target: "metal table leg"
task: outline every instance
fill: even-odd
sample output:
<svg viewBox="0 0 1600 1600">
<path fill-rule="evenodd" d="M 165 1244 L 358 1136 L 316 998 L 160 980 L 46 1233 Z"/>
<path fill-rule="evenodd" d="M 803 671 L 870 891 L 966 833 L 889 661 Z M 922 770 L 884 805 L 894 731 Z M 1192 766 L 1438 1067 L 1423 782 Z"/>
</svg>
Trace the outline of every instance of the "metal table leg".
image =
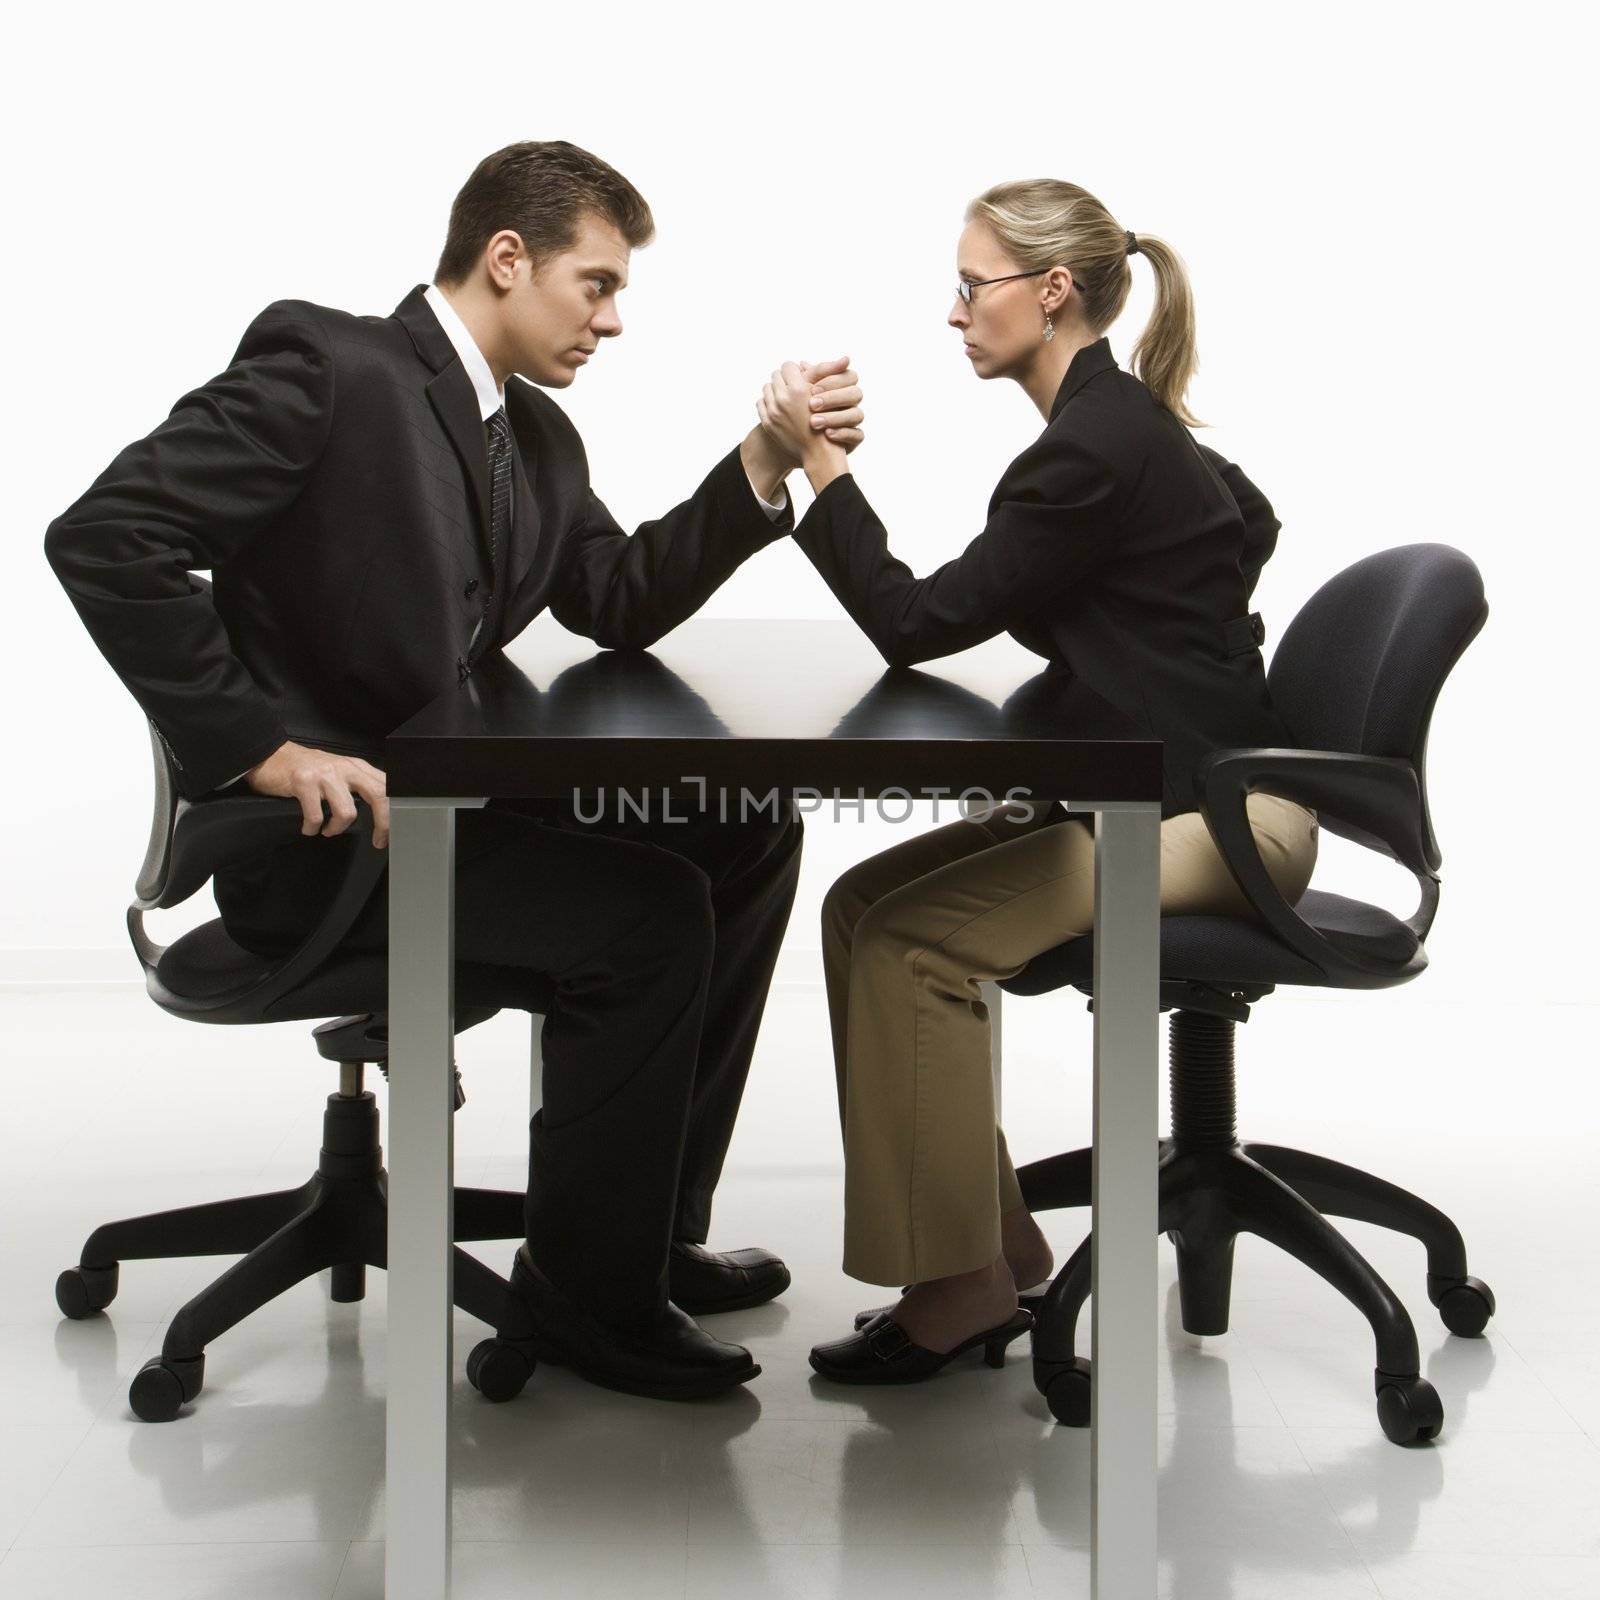
<svg viewBox="0 0 1600 1600">
<path fill-rule="evenodd" d="M 1157 1178 L 1159 1115 L 1159 806 L 1131 803 L 1095 808 L 1094 1105 L 1092 1306 L 1091 1587 L 1095 1600 L 1152 1600 L 1156 1592 Z"/>
<path fill-rule="evenodd" d="M 454 895 L 455 807 L 483 801 L 391 799 L 389 851 L 389 1047 L 385 1600 L 449 1600 L 451 1543 L 451 1483 L 448 1438 L 452 1361 Z"/>
</svg>

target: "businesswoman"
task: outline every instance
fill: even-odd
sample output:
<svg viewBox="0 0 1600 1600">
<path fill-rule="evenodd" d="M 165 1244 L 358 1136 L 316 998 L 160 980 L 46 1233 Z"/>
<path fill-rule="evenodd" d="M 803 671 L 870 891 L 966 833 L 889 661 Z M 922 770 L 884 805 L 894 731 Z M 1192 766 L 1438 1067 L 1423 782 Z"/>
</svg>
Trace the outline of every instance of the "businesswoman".
<svg viewBox="0 0 1600 1600">
<path fill-rule="evenodd" d="M 1250 593 L 1280 527 L 1267 502 L 1238 468 L 1194 441 L 1184 393 L 1196 363 L 1192 298 L 1181 260 L 1162 239 L 1125 231 L 1096 197 L 1071 183 L 1041 180 L 1000 184 L 971 202 L 956 254 L 960 282 L 948 319 L 978 377 L 1015 379 L 1043 416 L 1045 428 L 1006 469 L 990 500 L 986 525 L 959 556 L 920 578 L 889 552 L 883 526 L 813 412 L 811 389 L 796 366 L 776 372 L 757 405 L 764 428 L 803 464 L 817 496 L 793 537 L 891 666 L 907 666 L 963 650 L 1002 631 L 1083 680 L 1166 744 L 1161 841 L 1161 911 L 1252 916 L 1194 804 L 1196 763 L 1215 747 L 1292 744 L 1268 697 Z M 969 1347 L 1001 1348 L 1030 1325 L 1017 1291 L 1049 1277 L 1050 1249 L 1026 1210 L 993 1109 L 988 1022 L 978 983 L 1015 975 L 1036 955 L 1092 928 L 1093 828 L 1054 803 L 1011 803 L 929 832 L 860 863 L 834 883 L 823 906 L 823 953 L 846 1157 L 845 1272 L 870 1283 L 912 1287 L 863 1331 L 811 1351 L 814 1369 L 841 1382 L 905 1382 L 927 1376 Z M 1316 850 L 1316 814 L 1282 798 L 1252 793 L 1246 811 L 1270 876 L 1292 904 L 1309 882 Z M 1126 304 L 1135 253 L 1155 272 L 1155 308 L 1124 372 L 1104 335 Z"/>
</svg>

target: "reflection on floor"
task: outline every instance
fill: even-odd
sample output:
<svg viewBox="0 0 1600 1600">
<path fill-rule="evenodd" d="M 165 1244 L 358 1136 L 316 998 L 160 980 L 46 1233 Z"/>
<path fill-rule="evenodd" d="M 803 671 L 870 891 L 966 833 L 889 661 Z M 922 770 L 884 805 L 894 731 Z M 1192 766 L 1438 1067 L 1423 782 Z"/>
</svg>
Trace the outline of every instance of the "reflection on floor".
<svg viewBox="0 0 1600 1600">
<path fill-rule="evenodd" d="M 1272 996 L 1239 1034 L 1242 1133 L 1338 1155 L 1421 1192 L 1455 1216 L 1501 1308 L 1485 1340 L 1451 1339 L 1426 1301 L 1420 1247 L 1355 1223 L 1347 1230 L 1410 1307 L 1447 1422 L 1437 1446 L 1403 1451 L 1383 1440 L 1374 1413 L 1364 1320 L 1296 1263 L 1247 1238 L 1238 1245 L 1232 1332 L 1203 1342 L 1180 1330 L 1170 1247 L 1160 1246 L 1166 1327 L 1160 1383 L 1161 1593 L 1186 1600 L 1569 1596 L 1600 1594 L 1600 1253 L 1595 1216 L 1593 1009 L 1438 1006 L 1399 992 L 1353 999 Z M 382 1593 L 384 1275 L 371 1272 L 364 1304 L 332 1304 L 324 1275 L 271 1305 L 212 1346 L 202 1398 L 174 1424 L 138 1424 L 125 1403 L 129 1377 L 159 1347 L 166 1320 L 224 1261 L 128 1263 L 107 1316 L 70 1324 L 54 1309 L 52 1281 L 102 1220 L 292 1184 L 312 1170 L 323 1098 L 337 1086 L 300 1023 L 250 1030 L 196 1028 L 163 1016 L 132 986 L 6 992 L 6 1104 L 0 1146 L 0 1600 L 82 1595 L 374 1599 Z M 839 1274 L 840 1170 L 820 983 L 775 993 L 714 1221 L 713 1246 L 767 1245 L 788 1258 L 796 1281 L 783 1301 L 710 1324 L 755 1349 L 765 1372 L 747 1391 L 693 1407 L 629 1399 L 541 1367 L 519 1401 L 496 1408 L 470 1391 L 459 1369 L 482 1326 L 456 1318 L 456 1596 L 918 1597 L 1087 1595 L 1088 1435 L 1056 1427 L 1032 1387 L 1023 1345 L 1002 1373 L 967 1364 L 905 1391 L 834 1390 L 811 1377 L 805 1352 L 882 1295 Z M 1090 1023 L 1080 1000 L 1061 996 L 1007 1003 L 1006 1126 L 1019 1161 L 1086 1141 Z M 457 1181 L 519 1188 L 525 1174 L 526 1018 L 503 1013 L 461 1041 L 468 1102 L 457 1120 Z M 1044 1219 L 1061 1259 L 1082 1235 L 1079 1213 Z M 512 1243 L 475 1247 L 505 1271 Z"/>
</svg>

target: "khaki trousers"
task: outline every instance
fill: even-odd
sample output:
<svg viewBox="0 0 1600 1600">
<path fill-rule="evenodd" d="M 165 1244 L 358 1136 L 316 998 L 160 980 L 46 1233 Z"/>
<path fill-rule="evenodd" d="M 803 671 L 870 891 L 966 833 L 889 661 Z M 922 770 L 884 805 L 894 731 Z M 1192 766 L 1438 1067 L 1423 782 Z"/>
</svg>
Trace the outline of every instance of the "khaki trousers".
<svg viewBox="0 0 1600 1600">
<path fill-rule="evenodd" d="M 846 1162 L 844 1272 L 871 1284 L 900 1285 L 972 1271 L 994 1262 L 1001 1252 L 1000 1216 L 1023 1203 L 994 1109 L 988 1015 L 978 984 L 1014 976 L 1035 956 L 1093 928 L 1094 829 L 1051 805 L 1012 803 L 934 829 L 856 864 L 831 886 L 822 909 L 823 954 Z M 1189 812 L 1161 822 L 1160 908 L 1164 915 L 1208 913 L 1256 917 L 1223 862 L 1201 813 Z M 1246 812 L 1271 878 L 1292 905 L 1310 881 L 1318 841 L 1315 812 L 1279 797 L 1254 792 Z"/>
</svg>

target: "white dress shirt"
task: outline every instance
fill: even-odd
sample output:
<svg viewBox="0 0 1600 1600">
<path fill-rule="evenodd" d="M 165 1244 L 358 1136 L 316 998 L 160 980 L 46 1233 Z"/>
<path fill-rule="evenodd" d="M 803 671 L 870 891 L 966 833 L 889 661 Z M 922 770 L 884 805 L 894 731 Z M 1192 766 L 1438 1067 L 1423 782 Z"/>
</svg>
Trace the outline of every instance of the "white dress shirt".
<svg viewBox="0 0 1600 1600">
<path fill-rule="evenodd" d="M 452 343 L 473 386 L 482 418 L 486 424 L 488 418 L 504 404 L 504 388 L 496 386 L 490 367 L 461 318 L 437 284 L 430 284 L 425 291 L 425 298 Z"/>
</svg>

